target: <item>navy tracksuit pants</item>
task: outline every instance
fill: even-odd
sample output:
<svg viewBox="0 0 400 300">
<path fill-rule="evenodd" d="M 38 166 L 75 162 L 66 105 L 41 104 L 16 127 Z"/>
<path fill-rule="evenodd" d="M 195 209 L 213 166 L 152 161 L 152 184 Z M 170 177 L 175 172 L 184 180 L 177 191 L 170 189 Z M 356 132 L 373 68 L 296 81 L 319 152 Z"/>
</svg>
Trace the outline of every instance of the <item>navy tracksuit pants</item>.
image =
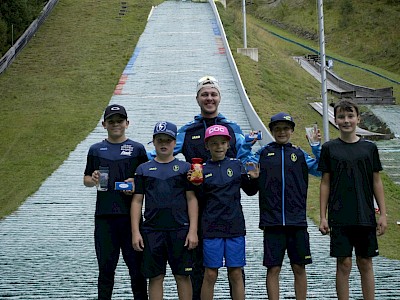
<svg viewBox="0 0 400 300">
<path fill-rule="evenodd" d="M 133 294 L 135 300 L 147 300 L 147 283 L 141 272 L 142 257 L 142 253 L 134 250 L 132 246 L 132 239 L 131 232 L 130 217 L 126 215 L 120 215 L 116 216 L 95 216 L 95 234 L 94 232 L 96 253 L 99 268 L 98 283 L 98 299 L 111 299 L 114 283 L 114 277 L 119 258 L 120 251 L 129 270 L 129 274 L 131 279 L 131 286 Z"/>
</svg>

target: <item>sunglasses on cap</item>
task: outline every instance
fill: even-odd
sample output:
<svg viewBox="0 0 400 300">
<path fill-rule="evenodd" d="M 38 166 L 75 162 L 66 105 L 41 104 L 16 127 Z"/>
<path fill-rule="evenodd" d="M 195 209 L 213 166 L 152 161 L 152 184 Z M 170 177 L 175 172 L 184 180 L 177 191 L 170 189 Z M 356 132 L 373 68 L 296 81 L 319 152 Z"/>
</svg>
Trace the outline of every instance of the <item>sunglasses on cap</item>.
<svg viewBox="0 0 400 300">
<path fill-rule="evenodd" d="M 218 80 L 215 77 L 211 76 L 205 76 L 201 78 L 198 81 L 198 87 L 199 85 L 212 84 L 216 84 L 214 83 L 218 84 Z"/>
</svg>

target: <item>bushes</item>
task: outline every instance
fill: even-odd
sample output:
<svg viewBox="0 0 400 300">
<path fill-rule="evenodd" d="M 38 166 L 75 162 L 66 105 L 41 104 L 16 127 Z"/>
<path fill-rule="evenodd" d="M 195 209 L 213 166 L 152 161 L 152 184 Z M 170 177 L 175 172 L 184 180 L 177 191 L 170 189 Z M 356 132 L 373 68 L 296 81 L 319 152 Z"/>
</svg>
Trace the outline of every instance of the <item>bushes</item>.
<svg viewBox="0 0 400 300">
<path fill-rule="evenodd" d="M 0 56 L 2 56 L 12 45 L 26 29 L 34 19 L 36 19 L 38 15 L 42 9 L 46 1 L 42 1 L 36 0 L 37 1 L 19 0 L 3 0 L 0 4 Z"/>
<path fill-rule="evenodd" d="M 342 0 L 342 2 L 340 4 L 340 15 L 341 17 L 339 22 L 339 26 L 342 28 L 347 28 L 351 22 L 352 15 L 354 11 L 352 0 Z"/>
</svg>

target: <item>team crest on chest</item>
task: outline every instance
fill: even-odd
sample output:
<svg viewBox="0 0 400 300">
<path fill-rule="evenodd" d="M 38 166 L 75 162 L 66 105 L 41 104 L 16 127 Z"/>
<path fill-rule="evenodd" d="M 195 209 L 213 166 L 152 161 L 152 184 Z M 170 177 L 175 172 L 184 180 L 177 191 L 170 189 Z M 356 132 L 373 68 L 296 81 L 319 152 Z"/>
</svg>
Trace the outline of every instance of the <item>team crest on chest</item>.
<svg viewBox="0 0 400 300">
<path fill-rule="evenodd" d="M 230 177 L 234 176 L 233 175 L 233 170 L 230 168 L 228 168 L 227 171 L 227 175 Z"/>
<path fill-rule="evenodd" d="M 173 167 L 173 171 L 177 172 L 178 170 L 179 172 L 179 166 L 178 165 L 174 165 Z"/>
<path fill-rule="evenodd" d="M 202 137 L 199 135 L 195 135 L 190 138 L 193 140 L 199 139 Z"/>
<path fill-rule="evenodd" d="M 133 146 L 131 145 L 122 145 L 121 147 L 121 151 L 120 155 L 129 156 L 131 156 L 133 151 Z"/>
<path fill-rule="evenodd" d="M 294 162 L 298 161 L 297 160 L 297 155 L 293 153 L 291 155 L 291 160 Z"/>
</svg>

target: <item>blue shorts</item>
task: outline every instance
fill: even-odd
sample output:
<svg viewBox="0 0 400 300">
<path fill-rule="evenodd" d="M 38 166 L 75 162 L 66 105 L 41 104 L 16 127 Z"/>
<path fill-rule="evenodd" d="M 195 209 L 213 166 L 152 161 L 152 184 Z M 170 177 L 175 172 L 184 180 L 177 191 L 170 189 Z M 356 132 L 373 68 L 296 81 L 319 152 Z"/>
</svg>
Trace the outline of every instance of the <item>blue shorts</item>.
<svg viewBox="0 0 400 300">
<path fill-rule="evenodd" d="M 309 235 L 306 227 L 288 226 L 279 226 L 275 227 L 264 227 L 264 255 L 263 264 L 266 268 L 277 266 L 282 266 L 282 265 L 286 250 L 291 264 L 306 265 L 312 263 L 310 248 Z"/>
<path fill-rule="evenodd" d="M 239 237 L 231 238 L 221 238 L 203 239 L 203 263 L 204 267 L 211 268 L 219 268 L 225 265 L 227 267 L 242 267 L 246 265 L 245 252 L 245 239 L 244 235 Z"/>
</svg>

